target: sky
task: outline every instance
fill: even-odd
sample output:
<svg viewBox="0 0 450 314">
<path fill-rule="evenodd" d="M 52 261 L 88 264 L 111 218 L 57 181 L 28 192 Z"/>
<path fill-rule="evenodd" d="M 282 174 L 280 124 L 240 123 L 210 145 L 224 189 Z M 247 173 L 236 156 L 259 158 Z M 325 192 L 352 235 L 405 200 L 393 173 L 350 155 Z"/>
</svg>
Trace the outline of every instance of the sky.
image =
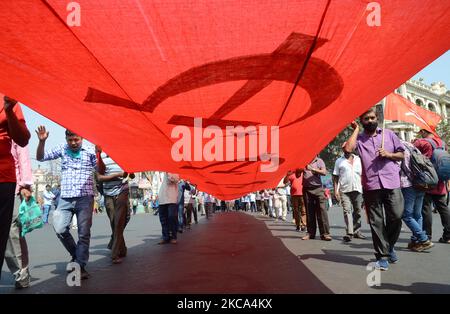
<svg viewBox="0 0 450 314">
<path fill-rule="evenodd" d="M 39 163 L 35 159 L 35 154 L 38 142 L 35 131 L 39 125 L 45 125 L 49 133 L 49 137 L 46 143 L 46 148 L 50 148 L 65 142 L 65 138 L 64 133 L 65 129 L 53 122 L 23 105 L 22 107 L 29 130 L 32 132 L 32 137 L 30 141 L 30 150 L 32 157 L 32 165 L 35 170 Z M 447 89 L 450 89 L 450 50 L 449 50 L 412 77 L 417 80 L 420 78 L 424 78 L 424 83 L 429 84 L 439 81 L 445 83 Z M 47 168 L 46 163 L 41 163 L 41 168 Z"/>
</svg>

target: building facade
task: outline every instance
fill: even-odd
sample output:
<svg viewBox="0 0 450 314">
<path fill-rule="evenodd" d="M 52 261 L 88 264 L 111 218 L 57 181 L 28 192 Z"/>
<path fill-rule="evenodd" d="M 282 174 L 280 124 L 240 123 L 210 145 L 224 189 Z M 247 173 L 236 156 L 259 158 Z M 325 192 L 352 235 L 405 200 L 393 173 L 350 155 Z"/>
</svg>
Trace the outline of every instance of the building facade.
<svg viewBox="0 0 450 314">
<path fill-rule="evenodd" d="M 435 82 L 428 86 L 421 78 L 418 80 L 409 80 L 396 89 L 395 93 L 399 94 L 416 104 L 426 109 L 441 115 L 443 120 L 448 120 L 450 117 L 450 90 L 447 89 L 444 83 L 440 82 Z M 400 121 L 392 121 L 386 120 L 386 127 L 394 131 L 402 140 L 410 141 L 415 138 L 419 128 L 413 124 Z M 382 103 L 384 104 L 385 100 L 383 98 Z"/>
</svg>

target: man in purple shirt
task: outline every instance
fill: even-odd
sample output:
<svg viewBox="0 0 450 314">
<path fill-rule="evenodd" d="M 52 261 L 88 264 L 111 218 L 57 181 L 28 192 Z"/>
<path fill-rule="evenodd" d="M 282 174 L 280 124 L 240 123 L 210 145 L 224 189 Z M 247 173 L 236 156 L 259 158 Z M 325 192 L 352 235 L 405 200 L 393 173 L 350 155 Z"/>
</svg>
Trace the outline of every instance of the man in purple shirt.
<svg viewBox="0 0 450 314">
<path fill-rule="evenodd" d="M 377 269 L 388 270 L 388 261 L 395 264 L 398 260 L 394 250 L 394 246 L 398 239 L 402 224 L 401 220 L 404 208 L 404 202 L 400 187 L 400 167 L 398 162 L 404 159 L 404 147 L 397 136 L 391 130 L 385 129 L 383 138 L 383 130 L 378 127 L 377 117 L 374 109 L 370 109 L 359 117 L 364 130 L 360 135 L 359 125 L 355 122 L 351 123 L 354 131 L 347 143 L 344 150 L 350 153 L 357 149 L 361 158 L 363 169 L 362 177 L 364 201 L 369 218 L 375 252 Z M 386 217 L 386 224 L 384 221 L 383 206 Z M 381 144 L 384 137 L 384 145 Z"/>
</svg>

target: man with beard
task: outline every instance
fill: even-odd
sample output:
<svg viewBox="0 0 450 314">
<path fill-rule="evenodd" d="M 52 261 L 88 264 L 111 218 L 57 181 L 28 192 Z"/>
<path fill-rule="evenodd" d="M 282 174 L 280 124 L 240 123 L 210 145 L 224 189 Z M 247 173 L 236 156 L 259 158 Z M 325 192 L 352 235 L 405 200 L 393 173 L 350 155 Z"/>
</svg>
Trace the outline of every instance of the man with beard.
<svg viewBox="0 0 450 314">
<path fill-rule="evenodd" d="M 392 130 L 378 128 L 377 116 L 374 109 L 370 109 L 359 117 L 364 130 L 361 134 L 359 126 L 356 122 L 352 122 L 353 133 L 345 146 L 344 151 L 351 154 L 356 148 L 362 161 L 362 171 L 363 195 L 371 229 L 376 260 L 375 268 L 382 270 L 388 270 L 389 262 L 396 263 L 398 259 L 394 250 L 394 246 L 398 239 L 401 230 L 404 202 L 400 187 L 400 166 L 398 161 L 403 161 L 405 148 Z"/>
</svg>

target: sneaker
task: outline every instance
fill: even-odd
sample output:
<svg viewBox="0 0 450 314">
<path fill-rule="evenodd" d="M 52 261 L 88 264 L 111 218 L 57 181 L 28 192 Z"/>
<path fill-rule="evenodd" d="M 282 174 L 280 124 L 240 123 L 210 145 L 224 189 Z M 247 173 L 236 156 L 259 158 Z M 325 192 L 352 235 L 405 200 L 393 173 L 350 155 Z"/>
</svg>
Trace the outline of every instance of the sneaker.
<svg viewBox="0 0 450 314">
<path fill-rule="evenodd" d="M 444 238 L 440 238 L 439 240 L 439 244 L 440 243 L 450 244 L 450 239 L 445 240 Z"/>
<path fill-rule="evenodd" d="M 296 231 L 300 231 L 300 227 L 298 226 L 296 226 Z"/>
<path fill-rule="evenodd" d="M 158 242 L 158 245 L 168 244 L 170 242 L 166 240 L 162 240 Z"/>
<path fill-rule="evenodd" d="M 407 248 L 411 250 L 419 243 L 415 242 L 412 241 L 408 243 Z"/>
<path fill-rule="evenodd" d="M 427 250 L 433 247 L 434 245 L 431 241 L 427 240 L 427 241 L 417 243 L 410 249 L 416 252 L 421 252 L 425 250 Z"/>
<path fill-rule="evenodd" d="M 387 260 L 381 259 L 379 261 L 378 259 L 376 263 L 375 264 L 375 269 L 379 270 L 386 271 L 388 270 L 389 264 Z"/>
<path fill-rule="evenodd" d="M 172 244 L 177 244 L 177 240 L 175 239 L 171 239 L 170 242 Z"/>
<path fill-rule="evenodd" d="M 306 231 L 306 227 L 301 227 L 301 231 L 303 232 Z"/>
<path fill-rule="evenodd" d="M 15 279 L 15 288 L 18 289 L 28 288 L 30 285 L 30 274 L 28 268 L 24 268 L 19 271 L 14 275 Z"/>
<path fill-rule="evenodd" d="M 358 232 L 354 234 L 353 237 L 355 238 L 362 239 L 366 239 L 366 235 L 365 237 L 361 232 Z"/>
<path fill-rule="evenodd" d="M 21 289 L 28 288 L 30 286 L 30 282 L 28 277 L 28 280 L 15 281 L 15 289 Z"/>
<path fill-rule="evenodd" d="M 346 242 L 351 242 L 351 235 L 347 235 L 343 236 L 343 241 Z"/>
<path fill-rule="evenodd" d="M 394 249 L 392 249 L 389 253 L 389 263 L 395 264 L 396 263 L 399 261 L 398 257 Z"/>
</svg>

